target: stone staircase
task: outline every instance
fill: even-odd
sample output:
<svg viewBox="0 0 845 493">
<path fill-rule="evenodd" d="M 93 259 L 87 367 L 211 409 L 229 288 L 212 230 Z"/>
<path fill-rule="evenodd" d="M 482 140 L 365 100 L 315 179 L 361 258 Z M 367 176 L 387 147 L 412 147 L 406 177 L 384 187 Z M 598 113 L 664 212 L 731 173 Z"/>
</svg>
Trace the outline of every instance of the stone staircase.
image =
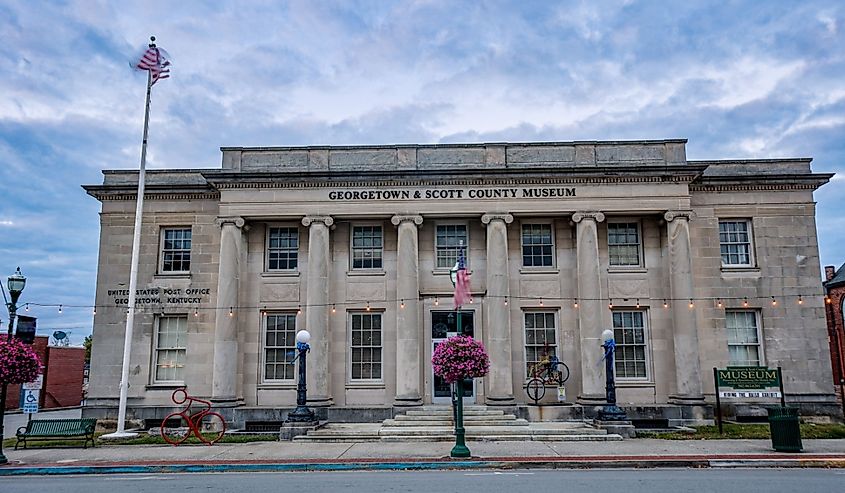
<svg viewBox="0 0 845 493">
<path fill-rule="evenodd" d="M 331 423 L 294 439 L 298 441 L 354 442 L 361 441 L 404 442 L 409 441 L 454 441 L 454 426 L 451 406 L 423 406 L 414 408 L 381 423 Z M 598 441 L 621 440 L 621 436 L 609 433 L 605 430 L 594 428 L 583 422 L 541 422 L 531 423 L 512 414 L 506 414 L 502 409 L 491 409 L 486 406 L 470 405 L 464 407 L 464 424 L 467 441 Z"/>
</svg>

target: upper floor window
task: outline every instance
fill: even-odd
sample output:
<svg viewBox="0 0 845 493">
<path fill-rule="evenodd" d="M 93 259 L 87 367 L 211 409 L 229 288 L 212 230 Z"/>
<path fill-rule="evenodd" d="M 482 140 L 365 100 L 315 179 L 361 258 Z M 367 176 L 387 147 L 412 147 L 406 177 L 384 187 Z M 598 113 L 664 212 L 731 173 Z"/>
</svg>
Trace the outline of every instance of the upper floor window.
<svg viewBox="0 0 845 493">
<path fill-rule="evenodd" d="M 187 316 L 160 316 L 157 320 L 154 345 L 155 350 L 154 361 L 155 367 L 154 382 L 184 382 L 184 369 L 186 357 L 187 335 Z"/>
<path fill-rule="evenodd" d="M 457 263 L 459 247 L 462 244 L 466 249 L 468 244 L 467 226 L 464 224 L 445 224 L 436 226 L 436 237 L 435 241 L 436 255 L 436 267 L 442 269 L 450 269 Z"/>
<path fill-rule="evenodd" d="M 648 377 L 646 360 L 647 344 L 644 311 L 614 311 L 612 314 L 614 337 L 616 343 L 615 358 L 615 370 L 618 378 L 644 379 Z"/>
<path fill-rule="evenodd" d="M 191 228 L 163 228 L 161 238 L 161 264 L 160 271 L 163 273 L 185 273 L 190 272 L 191 250 L 191 240 L 192 232 Z"/>
<path fill-rule="evenodd" d="M 268 227 L 267 260 L 268 270 L 296 270 L 298 266 L 298 253 L 299 245 L 298 236 L 299 230 L 295 227 Z"/>
<path fill-rule="evenodd" d="M 760 338 L 758 320 L 758 312 L 750 310 L 730 311 L 725 312 L 730 364 L 732 366 L 759 366 L 761 361 Z"/>
<path fill-rule="evenodd" d="M 752 266 L 751 229 L 750 220 L 719 220 L 719 235 L 721 259 L 723 266 Z"/>
<path fill-rule="evenodd" d="M 350 319 L 351 326 L 350 330 L 351 368 L 351 380 L 382 380 L 382 313 L 350 313 Z"/>
<path fill-rule="evenodd" d="M 552 232 L 552 228 L 550 224 L 522 224 L 522 255 L 524 267 L 549 267 L 553 266 L 553 255 L 554 249 Z"/>
<path fill-rule="evenodd" d="M 383 269 L 383 234 L 381 226 L 353 226 L 352 233 L 352 269 Z"/>
<path fill-rule="evenodd" d="M 296 313 L 279 313 L 275 314 L 268 314 L 264 316 L 265 330 L 263 343 L 264 361 L 264 381 L 281 380 L 293 380 L 296 375 L 296 365 L 290 364 L 296 352 L 295 336 L 296 332 Z"/>
<path fill-rule="evenodd" d="M 611 222 L 607 224 L 608 230 L 608 243 L 609 265 L 616 266 L 632 267 L 641 265 L 639 225 L 635 222 Z"/>
</svg>

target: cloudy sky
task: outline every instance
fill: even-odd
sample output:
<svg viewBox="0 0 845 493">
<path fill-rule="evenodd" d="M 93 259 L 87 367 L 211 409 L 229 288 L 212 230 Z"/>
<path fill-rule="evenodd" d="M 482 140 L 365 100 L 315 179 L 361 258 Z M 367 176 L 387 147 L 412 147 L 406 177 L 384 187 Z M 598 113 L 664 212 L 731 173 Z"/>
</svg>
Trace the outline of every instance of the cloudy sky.
<svg viewBox="0 0 845 493">
<path fill-rule="evenodd" d="M 172 77 L 154 86 L 148 168 L 220 167 L 220 146 L 325 145 L 456 142 L 688 138 L 688 159 L 814 157 L 813 170 L 840 174 L 815 194 L 822 265 L 845 263 L 845 7 L 840 1 L 660 2 L 624 1 L 383 1 L 145 2 L 3 0 L 0 9 L 0 273 L 4 279 L 19 265 L 29 280 L 21 301 L 65 307 L 31 307 L 30 313 L 39 317 L 39 333 L 69 329 L 76 344 L 91 330 L 91 309 L 70 306 L 93 304 L 97 263 L 99 203 L 79 187 L 102 182 L 101 170 L 138 168 L 143 120 L 145 76 L 128 68 L 153 33 L 173 59 Z"/>
</svg>

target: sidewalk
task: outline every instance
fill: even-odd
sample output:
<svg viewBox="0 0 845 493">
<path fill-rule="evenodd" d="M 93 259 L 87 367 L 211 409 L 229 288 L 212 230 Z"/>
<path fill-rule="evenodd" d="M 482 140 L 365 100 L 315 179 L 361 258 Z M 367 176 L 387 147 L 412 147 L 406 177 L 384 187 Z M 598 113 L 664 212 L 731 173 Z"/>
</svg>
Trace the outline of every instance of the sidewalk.
<svg viewBox="0 0 845 493">
<path fill-rule="evenodd" d="M 10 462 L 0 468 L 0 475 L 51 474 L 260 471 L 293 471 L 383 469 L 565 468 L 650 467 L 845 467 L 845 440 L 803 440 L 804 452 L 797 455 L 773 452 L 770 440 L 707 440 L 683 441 L 648 439 L 632 439 L 619 442 L 468 442 L 472 459 L 450 459 L 449 454 L 453 444 L 448 442 L 380 443 L 376 442 L 340 443 L 259 442 L 208 446 L 192 445 L 173 446 L 157 445 L 121 446 L 102 444 L 94 448 L 33 448 L 26 450 L 3 450 Z"/>
</svg>

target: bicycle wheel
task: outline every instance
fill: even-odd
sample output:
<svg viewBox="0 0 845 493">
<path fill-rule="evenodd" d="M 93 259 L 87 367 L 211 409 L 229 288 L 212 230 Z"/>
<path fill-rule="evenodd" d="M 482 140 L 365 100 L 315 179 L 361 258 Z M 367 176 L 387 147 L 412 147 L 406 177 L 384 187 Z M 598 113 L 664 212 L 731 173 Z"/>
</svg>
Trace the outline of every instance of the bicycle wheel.
<svg viewBox="0 0 845 493">
<path fill-rule="evenodd" d="M 561 362 L 558 365 L 558 370 L 560 374 L 560 385 L 562 385 L 567 381 L 570 376 L 570 371 L 568 367 L 565 363 Z"/>
<path fill-rule="evenodd" d="M 209 412 L 203 414 L 195 423 L 199 433 L 198 438 L 204 443 L 211 445 L 220 440 L 223 436 L 226 430 L 226 424 L 224 419 L 219 413 L 213 412 Z"/>
<path fill-rule="evenodd" d="M 545 393 L 545 384 L 543 380 L 539 378 L 532 378 L 526 385 L 526 391 L 528 395 L 534 402 L 536 404 L 542 399 Z"/>
<path fill-rule="evenodd" d="M 171 413 L 163 419 L 161 426 L 161 436 L 168 444 L 177 445 L 183 443 L 191 432 L 191 429 L 183 414 L 179 413 Z"/>
</svg>

